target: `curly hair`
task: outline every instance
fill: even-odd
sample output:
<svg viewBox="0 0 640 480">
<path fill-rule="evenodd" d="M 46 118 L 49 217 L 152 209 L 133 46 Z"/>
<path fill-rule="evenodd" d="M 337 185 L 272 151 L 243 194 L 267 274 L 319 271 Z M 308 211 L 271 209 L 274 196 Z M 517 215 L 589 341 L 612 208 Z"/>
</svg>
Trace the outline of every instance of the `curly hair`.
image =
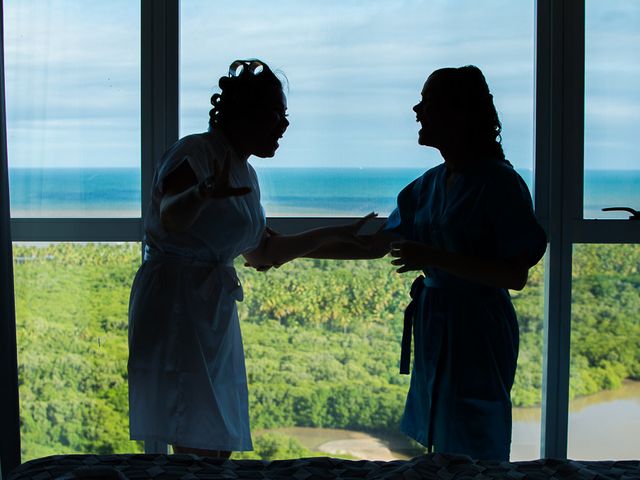
<svg viewBox="0 0 640 480">
<path fill-rule="evenodd" d="M 505 157 L 501 142 L 501 135 L 502 127 L 486 80 L 482 72 L 478 67 L 471 65 L 455 68 L 444 68 L 434 71 L 429 78 L 436 81 L 437 95 L 443 97 L 445 101 L 466 112 L 469 117 L 474 128 L 471 132 L 470 142 L 481 154 L 485 154 L 492 158 L 504 160 Z"/>
<path fill-rule="evenodd" d="M 267 64 L 257 59 L 251 59 L 246 62 L 259 62 L 262 67 L 261 71 L 254 73 L 248 68 L 244 68 L 235 76 L 224 76 L 219 79 L 218 84 L 221 92 L 213 94 L 210 100 L 212 107 L 209 113 L 209 130 L 216 128 L 224 129 L 229 119 L 236 114 L 240 114 L 261 101 L 266 97 L 273 95 L 273 91 L 283 91 L 284 82 L 271 70 Z"/>
</svg>

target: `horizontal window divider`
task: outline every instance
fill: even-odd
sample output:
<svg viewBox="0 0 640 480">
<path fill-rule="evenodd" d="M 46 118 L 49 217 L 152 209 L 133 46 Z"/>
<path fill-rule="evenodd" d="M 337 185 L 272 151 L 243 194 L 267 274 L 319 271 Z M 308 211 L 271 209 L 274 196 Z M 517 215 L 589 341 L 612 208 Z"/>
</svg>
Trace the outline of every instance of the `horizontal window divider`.
<svg viewBox="0 0 640 480">
<path fill-rule="evenodd" d="M 358 220 L 363 217 L 359 216 L 357 217 L 267 217 L 267 223 L 268 227 L 278 232 L 285 234 L 297 233 L 308 229 L 347 224 Z M 387 218 L 376 217 L 368 222 L 363 228 L 361 233 L 366 234 L 372 233 L 383 226 Z"/>
<path fill-rule="evenodd" d="M 572 243 L 632 244 L 633 243 L 640 243 L 640 221 L 632 220 L 613 220 L 595 219 L 593 220 L 578 220 L 573 222 L 572 229 Z"/>
<path fill-rule="evenodd" d="M 126 241 L 141 242 L 143 235 L 143 223 L 141 218 L 13 218 L 11 221 L 12 241 Z M 640 243 L 640 221 L 624 220 L 575 220 L 572 226 L 572 243 Z M 266 220 L 269 227 L 284 234 L 294 233 L 309 229 L 346 224 L 356 221 L 362 217 L 271 217 Z M 369 221 L 361 232 L 368 235 L 383 226 L 387 218 L 376 218 Z"/>
<path fill-rule="evenodd" d="M 11 223 L 12 240 L 32 242 L 45 241 L 78 241 L 95 242 L 126 241 L 141 242 L 143 235 L 143 223 L 141 218 L 12 218 Z M 307 229 L 346 224 L 356 221 L 363 217 L 271 217 L 266 220 L 269 227 L 281 233 L 296 233 Z M 383 226 L 387 218 L 376 218 L 369 221 L 366 226 L 362 229 L 362 233 L 369 234 Z"/>
<path fill-rule="evenodd" d="M 141 242 L 143 234 L 143 224 L 141 218 L 12 218 L 11 223 L 12 241 L 29 242 Z"/>
</svg>

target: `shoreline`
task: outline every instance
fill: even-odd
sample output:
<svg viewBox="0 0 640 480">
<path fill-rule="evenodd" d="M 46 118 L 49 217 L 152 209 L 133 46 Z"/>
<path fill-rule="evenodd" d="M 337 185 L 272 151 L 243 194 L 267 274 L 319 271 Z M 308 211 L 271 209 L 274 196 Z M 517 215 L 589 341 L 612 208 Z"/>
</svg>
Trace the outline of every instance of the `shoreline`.
<svg viewBox="0 0 640 480">
<path fill-rule="evenodd" d="M 357 459 L 393 461 L 411 459 L 413 454 L 419 454 L 411 444 L 409 439 L 399 432 L 375 433 L 335 428 L 313 427 L 283 427 L 271 429 L 258 430 L 253 433 L 254 437 L 270 432 L 277 432 L 296 439 L 309 450 L 330 455 L 345 455 Z"/>
<path fill-rule="evenodd" d="M 296 439 L 309 450 L 330 455 L 345 455 L 358 459 L 390 461 L 408 459 L 419 453 L 408 438 L 399 432 L 381 432 L 375 433 L 353 430 L 318 427 L 284 427 L 254 431 L 254 437 L 269 432 L 279 432 Z M 513 439 L 511 447 L 511 461 L 538 459 L 539 455 L 540 421 L 540 406 L 534 407 L 513 407 Z M 585 409 L 617 401 L 640 399 L 640 380 L 625 380 L 620 388 L 612 390 L 604 390 L 591 395 L 576 398 L 570 401 L 569 413 L 571 417 L 580 416 Z M 586 445 L 578 446 L 578 454 L 586 455 Z M 527 413 L 523 416 L 516 415 L 518 411 Z"/>
</svg>

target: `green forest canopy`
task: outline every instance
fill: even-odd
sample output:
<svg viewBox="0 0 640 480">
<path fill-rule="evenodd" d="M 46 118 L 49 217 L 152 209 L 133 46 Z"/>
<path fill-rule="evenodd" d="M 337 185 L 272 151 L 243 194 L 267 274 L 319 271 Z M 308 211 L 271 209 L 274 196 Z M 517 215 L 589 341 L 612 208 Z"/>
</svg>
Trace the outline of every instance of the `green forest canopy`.
<svg viewBox="0 0 640 480">
<path fill-rule="evenodd" d="M 388 259 L 362 262 L 314 260 L 299 260 L 264 274 L 237 265 L 245 290 L 245 301 L 239 305 L 247 360 L 252 428 L 256 430 L 292 426 L 326 427 L 370 431 L 397 431 L 409 378 L 398 374 L 399 346 L 403 313 L 412 277 L 395 275 Z M 80 244 L 62 243 L 38 247 L 14 245 L 23 459 L 53 454 L 80 452 L 106 453 L 142 451 L 141 443 L 129 441 L 126 368 L 127 352 L 127 308 L 130 285 L 141 259 L 139 244 Z M 575 247 L 571 365 L 571 397 L 618 387 L 625 378 L 640 379 L 640 317 L 640 247 L 636 245 L 579 245 Z M 526 290 L 512 293 L 520 324 L 520 355 L 512 399 L 515 406 L 539 405 L 542 382 L 543 308 L 543 264 L 532 269 Z M 294 439 L 273 432 L 255 440 L 257 451 L 244 457 L 279 458 L 312 455 Z"/>
</svg>

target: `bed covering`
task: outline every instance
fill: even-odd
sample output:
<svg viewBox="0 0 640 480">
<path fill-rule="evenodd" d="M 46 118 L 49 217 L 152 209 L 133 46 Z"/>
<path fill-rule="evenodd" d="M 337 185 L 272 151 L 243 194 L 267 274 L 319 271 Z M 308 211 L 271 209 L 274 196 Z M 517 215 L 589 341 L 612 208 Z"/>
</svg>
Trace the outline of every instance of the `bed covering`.
<svg viewBox="0 0 640 480">
<path fill-rule="evenodd" d="M 252 460 L 221 460 L 191 455 L 119 454 L 115 455 L 67 455 L 51 456 L 29 461 L 15 469 L 10 476 L 10 480 L 36 480 L 85 478 L 98 479 L 208 480 L 227 479 L 284 479 L 307 480 L 347 479 L 450 480 L 491 480 L 496 479 L 531 480 L 640 480 L 640 461 L 583 461 L 547 459 L 517 462 L 500 462 L 476 461 L 465 456 L 430 454 L 416 457 L 410 460 L 386 461 L 350 460 L 322 457 L 270 461 Z"/>
</svg>

